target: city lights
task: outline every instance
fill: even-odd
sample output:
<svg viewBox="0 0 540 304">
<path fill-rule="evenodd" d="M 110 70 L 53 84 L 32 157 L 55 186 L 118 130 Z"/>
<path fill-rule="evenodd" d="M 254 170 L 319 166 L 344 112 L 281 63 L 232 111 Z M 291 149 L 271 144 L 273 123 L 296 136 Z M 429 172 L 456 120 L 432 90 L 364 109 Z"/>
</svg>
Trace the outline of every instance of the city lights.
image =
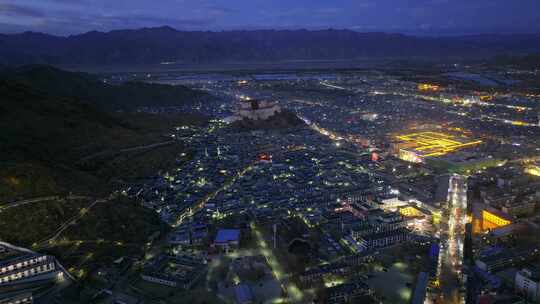
<svg viewBox="0 0 540 304">
<path fill-rule="evenodd" d="M 448 134 L 437 132 L 421 132 L 395 136 L 399 142 L 395 144 L 399 157 L 406 161 L 418 163 L 423 161 L 425 157 L 436 157 L 443 156 L 461 149 L 475 146 L 481 144 L 481 140 L 470 141 L 466 138 L 461 138 Z"/>
</svg>

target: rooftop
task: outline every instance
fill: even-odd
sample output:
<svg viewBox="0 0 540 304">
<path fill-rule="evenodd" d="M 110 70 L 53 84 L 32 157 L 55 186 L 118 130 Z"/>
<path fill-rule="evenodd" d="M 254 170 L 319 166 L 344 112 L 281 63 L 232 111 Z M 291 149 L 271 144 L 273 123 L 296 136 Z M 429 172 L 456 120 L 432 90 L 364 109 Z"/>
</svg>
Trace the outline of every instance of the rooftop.
<svg viewBox="0 0 540 304">
<path fill-rule="evenodd" d="M 371 240 L 375 240 L 398 235 L 408 233 L 409 231 L 405 228 L 398 228 L 398 229 L 371 234 L 363 236 L 362 237 L 363 239 L 367 241 Z"/>
<path fill-rule="evenodd" d="M 250 303 L 253 299 L 253 295 L 249 286 L 245 284 L 240 284 L 236 286 L 235 286 L 234 290 L 237 303 Z"/>
<path fill-rule="evenodd" d="M 18 257 L 26 254 L 7 247 L 1 246 L 0 244 L 0 262 L 6 260 Z"/>
<path fill-rule="evenodd" d="M 215 239 L 215 243 L 225 243 L 233 241 L 239 241 L 240 237 L 240 230 L 238 229 L 220 229 L 217 234 Z"/>
</svg>

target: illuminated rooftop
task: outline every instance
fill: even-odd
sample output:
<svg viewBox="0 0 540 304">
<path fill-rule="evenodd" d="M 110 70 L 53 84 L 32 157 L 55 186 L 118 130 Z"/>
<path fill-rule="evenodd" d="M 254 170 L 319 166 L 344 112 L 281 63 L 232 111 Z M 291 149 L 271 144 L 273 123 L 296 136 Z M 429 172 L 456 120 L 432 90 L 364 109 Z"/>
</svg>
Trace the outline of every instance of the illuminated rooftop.
<svg viewBox="0 0 540 304">
<path fill-rule="evenodd" d="M 440 90 L 440 86 L 438 85 L 426 83 L 421 83 L 417 85 L 418 89 L 418 90 L 423 91 L 438 91 Z"/>
<path fill-rule="evenodd" d="M 540 177 L 540 164 L 530 164 L 525 167 L 525 173 L 527 173 L 531 175 Z"/>
<path fill-rule="evenodd" d="M 416 154 L 419 158 L 443 156 L 461 149 L 470 147 L 481 144 L 482 140 L 471 140 L 466 137 L 460 137 L 444 133 L 428 131 L 428 132 L 413 133 L 396 136 L 396 138 L 400 141 L 399 148 Z"/>
<path fill-rule="evenodd" d="M 512 222 L 505 216 L 499 212 L 497 212 L 494 210 L 486 211 L 488 210 L 483 210 L 482 213 L 483 224 L 483 228 L 484 230 L 493 229 L 511 224 Z"/>
</svg>

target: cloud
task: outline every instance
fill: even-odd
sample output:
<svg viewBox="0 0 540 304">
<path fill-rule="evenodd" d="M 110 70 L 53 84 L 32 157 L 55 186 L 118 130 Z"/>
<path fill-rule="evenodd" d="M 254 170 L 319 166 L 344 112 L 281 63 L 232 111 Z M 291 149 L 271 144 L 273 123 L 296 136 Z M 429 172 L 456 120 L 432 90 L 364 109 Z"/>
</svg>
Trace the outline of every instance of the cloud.
<svg viewBox="0 0 540 304">
<path fill-rule="evenodd" d="M 237 10 L 232 9 L 232 8 L 216 6 L 208 5 L 209 6 L 205 6 L 205 8 L 210 14 L 217 15 L 221 15 L 232 14 L 237 12 Z"/>
<path fill-rule="evenodd" d="M 343 11 L 343 9 L 335 7 L 331 7 L 327 8 L 321 8 L 316 10 L 316 11 L 318 14 L 331 16 L 341 14 Z"/>
<path fill-rule="evenodd" d="M 0 3 L 0 15 L 8 16 L 13 17 L 30 17 L 37 18 L 44 17 L 43 11 L 30 7 L 13 4 L 7 3 Z"/>
</svg>

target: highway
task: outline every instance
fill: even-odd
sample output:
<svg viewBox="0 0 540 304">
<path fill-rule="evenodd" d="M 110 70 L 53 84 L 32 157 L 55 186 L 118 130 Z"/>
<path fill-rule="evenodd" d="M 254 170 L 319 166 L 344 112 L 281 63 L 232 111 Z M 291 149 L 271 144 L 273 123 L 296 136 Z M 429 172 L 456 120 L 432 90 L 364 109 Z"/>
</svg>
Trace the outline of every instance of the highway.
<svg viewBox="0 0 540 304">
<path fill-rule="evenodd" d="M 442 303 L 459 304 L 464 303 L 463 282 L 462 278 L 463 256 L 463 249 L 465 233 L 465 225 L 467 221 L 466 208 L 467 210 L 467 180 L 466 176 L 454 175 L 449 179 L 448 201 L 447 205 L 443 208 L 443 218 L 441 222 L 441 245 L 439 259 L 439 263 L 438 280 L 441 288 L 437 303 Z"/>
</svg>

